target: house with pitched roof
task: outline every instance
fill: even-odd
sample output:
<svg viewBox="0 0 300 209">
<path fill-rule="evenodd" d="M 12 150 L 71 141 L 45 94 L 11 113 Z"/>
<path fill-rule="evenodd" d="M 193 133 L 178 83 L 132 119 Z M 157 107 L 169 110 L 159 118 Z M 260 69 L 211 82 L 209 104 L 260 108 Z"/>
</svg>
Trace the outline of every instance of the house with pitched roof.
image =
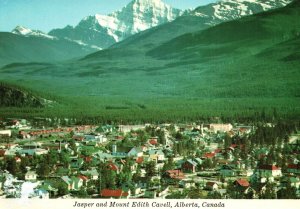
<svg viewBox="0 0 300 209">
<path fill-rule="evenodd" d="M 208 181 L 210 182 L 206 182 L 206 186 L 205 186 L 207 190 L 214 191 L 218 190 L 219 187 L 217 183 L 216 182 Z"/>
<path fill-rule="evenodd" d="M 191 173 L 195 173 L 197 168 L 198 163 L 195 161 L 191 159 L 190 159 L 186 160 L 186 161 L 182 163 L 181 167 L 183 172 Z"/>
<path fill-rule="evenodd" d="M 78 190 L 83 186 L 84 180 L 81 178 L 73 176 L 71 178 L 67 176 L 64 176 L 60 178 L 64 181 L 63 182 L 67 185 L 68 190 Z"/>
<path fill-rule="evenodd" d="M 83 166 L 84 162 L 85 161 L 81 158 L 72 158 L 70 162 L 70 167 L 73 169 L 79 169 Z"/>
<path fill-rule="evenodd" d="M 244 194 L 251 194 L 251 192 L 253 196 L 255 192 L 250 186 L 250 184 L 248 180 L 246 179 L 237 179 L 238 180 L 234 181 L 234 184 L 238 192 L 240 192 Z"/>
<path fill-rule="evenodd" d="M 36 192 L 38 195 L 38 196 L 42 195 L 44 197 L 42 198 L 52 197 L 56 195 L 58 191 L 58 189 L 54 188 L 50 182 L 44 181 L 43 183 L 36 188 Z"/>
<path fill-rule="evenodd" d="M 187 180 L 183 179 L 184 180 L 179 181 L 179 187 L 184 188 L 188 188 L 195 187 L 195 181 L 191 180 Z"/>
<path fill-rule="evenodd" d="M 94 168 L 94 169 L 89 170 L 85 171 L 81 171 L 81 174 L 87 176 L 92 180 L 98 180 L 99 176 L 99 174 L 97 170 L 97 169 Z"/>
<path fill-rule="evenodd" d="M 142 157 L 143 155 L 143 147 L 139 146 L 141 147 L 134 147 L 129 151 L 127 155 L 130 157 Z"/>
<path fill-rule="evenodd" d="M 158 137 L 153 137 L 151 138 L 150 138 L 148 142 L 149 142 L 149 144 L 153 146 L 157 146 L 158 144 Z"/>
<path fill-rule="evenodd" d="M 91 141 L 96 142 L 103 143 L 107 141 L 107 139 L 105 135 L 97 134 L 87 134 L 85 135 L 84 136 L 84 140 L 87 141 Z"/>
<path fill-rule="evenodd" d="M 178 169 L 176 170 L 167 170 L 164 175 L 166 177 L 165 179 L 171 184 L 173 184 L 179 182 L 179 181 L 184 179 L 185 177 L 184 173 L 180 170 Z"/>
<path fill-rule="evenodd" d="M 25 180 L 28 181 L 36 181 L 37 179 L 37 173 L 34 171 L 27 171 L 27 173 L 25 175 Z"/>
<path fill-rule="evenodd" d="M 148 151 L 149 157 L 150 159 L 156 162 L 163 162 L 165 160 L 165 156 L 162 150 L 157 149 L 153 149 Z"/>
<path fill-rule="evenodd" d="M 107 169 L 114 171 L 117 173 L 121 172 L 120 171 L 120 168 L 119 167 L 116 163 L 110 162 L 107 164 Z"/>
<path fill-rule="evenodd" d="M 243 188 L 248 188 L 250 186 L 250 182 L 249 184 L 248 180 L 244 179 L 237 179 L 234 183 L 235 185 L 240 187 Z"/>
<path fill-rule="evenodd" d="M 84 175 L 79 175 L 78 178 L 82 180 L 84 185 L 88 185 L 87 184 L 90 180 L 90 178 L 88 176 Z"/>
<path fill-rule="evenodd" d="M 267 177 L 265 178 L 272 177 L 278 177 L 282 176 L 281 168 L 278 167 L 274 165 L 262 165 L 258 167 L 257 172 L 259 173 L 260 177 Z"/>
</svg>

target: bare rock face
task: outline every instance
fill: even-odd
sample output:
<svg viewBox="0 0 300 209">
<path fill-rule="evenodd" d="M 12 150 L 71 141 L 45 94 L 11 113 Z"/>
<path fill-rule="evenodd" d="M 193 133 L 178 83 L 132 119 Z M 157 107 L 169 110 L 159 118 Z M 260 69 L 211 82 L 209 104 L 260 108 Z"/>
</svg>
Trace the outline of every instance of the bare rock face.
<svg viewBox="0 0 300 209">
<path fill-rule="evenodd" d="M 180 9 L 175 9 L 159 0 L 134 0 L 120 10 L 107 15 L 102 15 L 98 14 L 86 17 L 75 27 L 69 26 L 62 29 L 55 29 L 49 32 L 49 35 L 61 38 L 68 38 L 74 40 L 79 40 L 87 44 L 96 46 L 100 48 L 106 48 L 113 44 L 141 31 L 172 21 L 183 13 Z"/>
</svg>

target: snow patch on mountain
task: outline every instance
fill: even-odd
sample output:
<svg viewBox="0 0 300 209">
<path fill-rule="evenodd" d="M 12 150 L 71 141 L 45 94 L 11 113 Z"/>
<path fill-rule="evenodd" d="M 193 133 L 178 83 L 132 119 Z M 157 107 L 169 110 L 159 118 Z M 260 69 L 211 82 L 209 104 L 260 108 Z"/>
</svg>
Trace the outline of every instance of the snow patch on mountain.
<svg viewBox="0 0 300 209">
<path fill-rule="evenodd" d="M 107 15 L 98 14 L 85 17 L 75 27 L 71 26 L 67 26 L 61 29 L 55 29 L 46 34 L 37 30 L 33 30 L 20 26 L 16 27 L 12 32 L 16 34 L 27 36 L 35 36 L 52 39 L 66 39 L 70 41 L 73 41 L 81 45 L 99 49 L 107 48 L 112 45 L 125 39 L 132 35 L 148 29 L 175 20 L 178 16 L 187 15 L 202 17 L 205 25 L 213 26 L 222 22 L 237 19 L 245 16 L 254 14 L 276 8 L 284 6 L 291 2 L 293 0 L 223 0 L 203 6 L 198 7 L 194 10 L 188 10 L 184 11 L 172 8 L 171 6 L 166 4 L 161 0 L 133 0 L 122 9 Z"/>
<path fill-rule="evenodd" d="M 133 0 L 120 10 L 107 15 L 95 14 L 97 15 L 90 16 L 83 18 L 77 26 L 69 28 L 51 30 L 49 34 L 62 38 L 67 37 L 71 39 L 81 40 L 83 42 L 90 45 L 96 45 L 101 48 L 105 48 L 132 35 L 156 26 L 172 21 L 184 13 L 182 11 L 171 7 L 160 0 Z"/>
<path fill-rule="evenodd" d="M 190 15 L 205 17 L 208 19 L 207 24 L 211 25 L 215 25 L 225 21 L 228 21 L 240 18 L 244 16 L 250 15 L 285 6 L 293 0 L 221 0 L 214 3 L 196 8 L 194 11 L 190 12 Z"/>
<path fill-rule="evenodd" d="M 129 36 L 134 34 L 156 26 L 164 23 L 172 21 L 183 13 L 180 9 L 174 9 L 170 6 L 164 3 L 160 0 L 134 0 L 120 10 L 115 12 L 108 15 L 102 15 L 96 14 L 95 16 L 100 26 L 107 29 L 109 35 L 111 35 L 117 42 Z"/>
<path fill-rule="evenodd" d="M 32 36 L 45 38 L 50 39 L 57 39 L 56 37 L 49 35 L 39 30 L 32 30 L 23 26 L 17 26 L 16 28 L 12 30 L 12 33 L 19 35 L 28 36 L 26 37 Z"/>
</svg>

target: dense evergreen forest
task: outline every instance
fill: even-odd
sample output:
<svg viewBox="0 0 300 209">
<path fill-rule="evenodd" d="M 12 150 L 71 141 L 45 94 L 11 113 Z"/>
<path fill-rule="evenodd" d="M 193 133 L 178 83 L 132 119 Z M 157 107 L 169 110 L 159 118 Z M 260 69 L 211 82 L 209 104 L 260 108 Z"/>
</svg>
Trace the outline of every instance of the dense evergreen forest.
<svg viewBox="0 0 300 209">
<path fill-rule="evenodd" d="M 17 86 L 9 85 L 2 83 L 0 83 L 0 107 L 31 107 L 33 108 L 42 107 L 43 105 L 42 99 L 37 96 L 29 91 L 24 89 Z"/>
<path fill-rule="evenodd" d="M 76 119 L 77 123 L 83 124 L 114 123 L 134 124 L 150 122 L 153 123 L 174 122 L 209 121 L 214 121 L 219 120 L 225 122 L 255 122 L 259 121 L 270 122 L 280 120 L 298 120 L 300 113 L 298 100 L 294 98 L 221 98 L 161 97 L 156 97 L 150 98 L 144 97 L 128 98 L 113 96 L 94 97 L 90 96 L 85 96 L 71 97 L 51 94 L 41 91 L 33 91 L 14 84 L 0 83 L 0 117 L 11 117 L 32 118 L 36 117 L 55 118 L 67 118 Z"/>
</svg>

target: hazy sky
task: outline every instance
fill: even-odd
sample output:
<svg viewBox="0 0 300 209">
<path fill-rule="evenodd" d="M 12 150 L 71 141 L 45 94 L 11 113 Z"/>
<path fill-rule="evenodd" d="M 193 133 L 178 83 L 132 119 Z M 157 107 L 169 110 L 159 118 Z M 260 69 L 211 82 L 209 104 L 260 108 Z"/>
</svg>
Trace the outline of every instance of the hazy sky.
<svg viewBox="0 0 300 209">
<path fill-rule="evenodd" d="M 83 17 L 96 14 L 107 14 L 120 9 L 132 0 L 0 0 L 0 31 L 10 31 L 18 25 L 21 25 L 33 29 L 38 29 L 47 32 L 54 28 L 61 28 L 67 25 L 76 25 Z M 185 9 L 190 8 L 194 8 L 198 6 L 208 4 L 217 0 L 162 0 L 165 2 L 176 8 Z"/>
</svg>

